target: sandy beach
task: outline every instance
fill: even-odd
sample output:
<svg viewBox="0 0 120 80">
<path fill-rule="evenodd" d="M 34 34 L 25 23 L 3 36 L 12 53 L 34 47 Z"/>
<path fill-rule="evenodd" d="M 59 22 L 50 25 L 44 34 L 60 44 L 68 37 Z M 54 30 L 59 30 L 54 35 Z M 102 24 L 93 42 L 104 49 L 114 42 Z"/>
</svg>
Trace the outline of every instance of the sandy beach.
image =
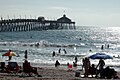
<svg viewBox="0 0 120 80">
<path fill-rule="evenodd" d="M 60 68 L 50 67 L 38 67 L 38 73 L 43 77 L 38 77 L 34 75 L 33 75 L 30 77 L 26 76 L 24 73 L 12 74 L 4 73 L 0 73 L 0 80 L 97 80 L 95 79 L 100 80 L 98 79 L 103 80 L 105 79 L 95 78 L 87 78 L 75 77 L 75 71 L 74 70 L 70 71 L 69 72 L 67 68 L 62 69 L 64 68 L 58 67 Z M 120 72 L 118 72 L 118 76 L 120 77 Z M 81 74 L 83 74 L 83 71 L 80 71 Z"/>
</svg>

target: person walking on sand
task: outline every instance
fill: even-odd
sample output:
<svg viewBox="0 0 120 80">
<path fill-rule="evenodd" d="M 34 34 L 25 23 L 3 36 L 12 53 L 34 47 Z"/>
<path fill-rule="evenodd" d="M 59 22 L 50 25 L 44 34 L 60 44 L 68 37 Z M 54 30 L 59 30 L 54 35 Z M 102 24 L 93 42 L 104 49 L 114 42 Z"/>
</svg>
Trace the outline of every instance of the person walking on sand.
<svg viewBox="0 0 120 80">
<path fill-rule="evenodd" d="M 28 56 L 28 53 L 26 49 L 24 53 L 25 53 L 25 54 L 24 58 L 27 59 L 28 58 L 27 54 Z"/>
</svg>

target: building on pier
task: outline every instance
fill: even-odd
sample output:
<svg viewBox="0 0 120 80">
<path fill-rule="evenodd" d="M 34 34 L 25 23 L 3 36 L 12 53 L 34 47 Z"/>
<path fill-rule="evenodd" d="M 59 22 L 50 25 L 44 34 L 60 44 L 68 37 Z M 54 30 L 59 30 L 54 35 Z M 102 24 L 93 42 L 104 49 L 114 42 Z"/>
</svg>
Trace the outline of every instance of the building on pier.
<svg viewBox="0 0 120 80">
<path fill-rule="evenodd" d="M 62 17 L 58 19 L 57 18 L 57 23 L 60 29 L 75 29 L 75 22 L 72 22 L 71 19 L 67 18 L 65 14 L 64 13 L 63 17 Z"/>
<path fill-rule="evenodd" d="M 4 31 L 2 32 L 7 31 L 26 31 L 37 30 L 41 31 L 39 30 L 53 30 L 68 29 L 76 29 L 75 24 L 75 22 L 72 22 L 71 19 L 67 18 L 65 14 L 64 13 L 63 17 L 60 18 L 56 20 L 47 20 L 43 17 L 38 17 L 38 19 L 11 19 L 5 20 L 1 19 L 0 22 L 0 31 Z"/>
</svg>

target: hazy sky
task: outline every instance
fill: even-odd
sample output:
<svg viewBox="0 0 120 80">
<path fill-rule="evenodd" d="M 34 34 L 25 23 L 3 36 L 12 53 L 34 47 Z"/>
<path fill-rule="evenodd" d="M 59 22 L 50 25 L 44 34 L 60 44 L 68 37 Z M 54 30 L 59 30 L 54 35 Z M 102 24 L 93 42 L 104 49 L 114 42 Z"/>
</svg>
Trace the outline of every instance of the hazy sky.
<svg viewBox="0 0 120 80">
<path fill-rule="evenodd" d="M 43 16 L 47 19 L 55 19 L 59 18 L 64 14 L 65 14 L 71 19 L 76 22 L 76 25 L 83 26 L 120 26 L 120 0 L 0 0 L 0 16 L 2 16 L 4 18 L 20 18 L 21 15 L 21 18 L 25 18 L 25 14 L 27 18 L 31 18 L 30 17 L 34 18 L 39 16 Z"/>
</svg>

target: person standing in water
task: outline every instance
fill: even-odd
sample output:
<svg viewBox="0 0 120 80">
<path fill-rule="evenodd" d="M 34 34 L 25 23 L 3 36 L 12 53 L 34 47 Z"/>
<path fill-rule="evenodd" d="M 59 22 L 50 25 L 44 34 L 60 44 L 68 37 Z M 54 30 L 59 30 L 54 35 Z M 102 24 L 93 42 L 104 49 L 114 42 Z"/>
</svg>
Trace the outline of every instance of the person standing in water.
<svg viewBox="0 0 120 80">
<path fill-rule="evenodd" d="M 27 49 L 26 51 L 25 49 L 25 54 L 24 58 L 27 59 L 28 58 L 27 54 L 28 55 Z"/>
<path fill-rule="evenodd" d="M 63 50 L 66 55 L 67 53 L 67 52 L 64 48 Z"/>
<path fill-rule="evenodd" d="M 108 50 L 110 46 L 109 47 L 109 43 L 107 46 Z"/>
<path fill-rule="evenodd" d="M 56 67 L 60 66 L 60 62 L 57 60 L 56 59 L 55 66 Z"/>
<path fill-rule="evenodd" d="M 104 49 L 104 45 L 102 45 L 101 48 L 102 51 Z"/>
<path fill-rule="evenodd" d="M 61 53 L 61 47 L 58 51 L 58 53 Z"/>
<path fill-rule="evenodd" d="M 55 51 L 53 51 L 52 56 L 53 58 L 55 55 Z"/>
</svg>

